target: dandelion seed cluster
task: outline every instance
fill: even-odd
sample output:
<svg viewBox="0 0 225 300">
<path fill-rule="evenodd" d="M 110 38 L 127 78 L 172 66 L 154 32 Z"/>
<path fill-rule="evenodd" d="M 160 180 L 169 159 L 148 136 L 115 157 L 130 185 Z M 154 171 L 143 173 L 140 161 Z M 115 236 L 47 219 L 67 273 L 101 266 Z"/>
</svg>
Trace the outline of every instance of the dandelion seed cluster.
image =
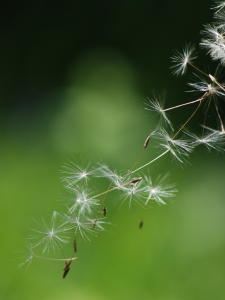
<svg viewBox="0 0 225 300">
<path fill-rule="evenodd" d="M 108 194 L 118 190 L 116 200 L 119 206 L 126 203 L 129 208 L 133 205 L 140 205 L 143 209 L 143 214 L 139 223 L 139 228 L 143 227 L 145 217 L 152 201 L 165 206 L 167 200 L 172 200 L 176 193 L 175 185 L 169 183 L 168 174 L 161 176 L 153 180 L 146 172 L 147 167 L 165 155 L 170 155 L 179 164 L 183 164 L 188 158 L 193 149 L 202 144 L 209 150 L 225 151 L 225 132 L 223 120 L 220 111 L 220 104 L 225 98 L 225 85 L 221 82 L 225 59 L 225 1 L 215 1 L 214 10 L 215 23 L 205 25 L 202 32 L 203 37 L 200 46 L 207 51 L 213 61 L 217 61 L 218 65 L 214 74 L 208 74 L 200 70 L 194 63 L 197 57 L 194 45 L 188 44 L 184 47 L 182 52 L 175 50 L 172 58 L 172 73 L 176 75 L 184 75 L 188 66 L 194 69 L 193 82 L 189 82 L 192 94 L 197 96 L 189 102 L 172 107 L 164 108 L 165 102 L 165 92 L 148 98 L 145 109 L 158 118 L 158 124 L 146 139 L 142 146 L 141 154 L 131 169 L 126 172 L 120 172 L 111 169 L 108 165 L 98 163 L 94 165 L 90 163 L 85 166 L 72 162 L 67 163 L 63 168 L 63 183 L 70 196 L 65 202 L 65 212 L 58 213 L 54 211 L 49 226 L 43 218 L 40 222 L 35 220 L 36 226 L 33 230 L 34 234 L 29 237 L 30 244 L 28 248 L 28 255 L 20 265 L 29 265 L 34 257 L 45 258 L 43 254 L 57 251 L 61 252 L 62 258 L 46 258 L 59 261 L 64 260 L 63 279 L 68 275 L 72 261 L 76 259 L 80 243 L 89 240 L 91 236 L 97 236 L 99 232 L 104 231 L 105 225 L 110 224 L 107 220 L 107 198 Z M 188 105 L 193 105 L 193 113 L 186 119 L 181 127 L 175 131 L 174 127 L 168 117 L 167 111 L 180 109 Z M 161 153 L 146 164 L 139 167 L 136 167 L 145 150 L 151 143 L 151 139 L 157 139 Z M 204 115 L 201 135 L 188 131 L 185 127 L 200 108 L 204 107 L 203 111 Z M 209 109 L 213 109 L 218 128 L 210 128 L 207 124 L 207 116 Z M 107 180 L 109 184 L 108 189 L 104 191 L 98 190 L 98 183 L 102 180 Z M 64 253 L 64 244 L 71 244 L 72 257 L 67 258 Z M 35 253 L 42 251 L 42 256 Z"/>
</svg>

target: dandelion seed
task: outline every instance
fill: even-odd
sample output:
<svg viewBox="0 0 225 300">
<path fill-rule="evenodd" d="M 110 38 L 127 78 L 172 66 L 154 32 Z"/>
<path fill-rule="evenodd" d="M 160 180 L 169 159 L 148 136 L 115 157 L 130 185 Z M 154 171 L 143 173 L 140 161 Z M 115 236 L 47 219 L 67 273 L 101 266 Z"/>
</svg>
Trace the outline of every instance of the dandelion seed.
<svg viewBox="0 0 225 300">
<path fill-rule="evenodd" d="M 139 225 L 140 230 L 143 226 L 143 219 L 142 219 L 139 224 Z"/>
<path fill-rule="evenodd" d="M 129 182 L 129 186 L 130 185 L 134 186 L 135 184 L 141 180 L 142 180 L 142 177 L 141 177 L 134 179 Z"/>
<path fill-rule="evenodd" d="M 144 103 L 149 107 L 145 108 L 145 109 L 153 113 L 155 113 L 159 115 L 160 117 L 159 123 L 159 127 L 164 124 L 165 124 L 169 125 L 172 130 L 173 130 L 172 124 L 166 115 L 166 113 L 163 108 L 163 107 L 165 100 L 165 92 L 158 95 L 154 95 L 152 98 L 148 98 L 149 102 L 150 103 Z M 148 137 L 145 142 L 147 141 L 147 143 L 148 144 L 150 138 L 150 136 L 148 140 Z M 153 135 L 153 134 L 154 133 L 150 134 Z M 144 145 L 144 147 L 145 147 L 145 143 Z M 146 148 L 147 146 L 146 144 Z"/>
<path fill-rule="evenodd" d="M 147 147 L 151 136 L 148 136 L 145 141 L 144 145 L 144 149 Z"/>
<path fill-rule="evenodd" d="M 191 139 L 192 143 L 196 146 L 203 144 L 209 151 L 212 149 L 216 150 L 217 151 L 224 151 L 225 149 L 225 134 L 221 131 L 214 130 L 210 128 L 206 127 L 203 128 L 205 128 L 209 131 L 203 135 L 205 136 L 201 137 L 198 137 L 196 134 L 186 131 L 186 133 Z"/>
<path fill-rule="evenodd" d="M 96 172 L 97 168 L 93 167 L 91 167 L 91 163 L 89 162 L 87 166 L 85 167 L 81 165 L 81 166 L 72 162 L 67 163 L 69 164 L 65 164 L 64 168 L 65 169 L 61 172 L 67 174 L 67 176 L 63 177 L 62 181 L 65 182 L 66 182 L 69 187 L 75 185 L 76 185 L 76 183 L 80 181 L 85 181 L 87 184 L 89 177 L 97 175 L 96 174 Z"/>
<path fill-rule="evenodd" d="M 126 182 L 130 180 L 130 175 L 126 173 L 124 174 L 118 174 L 115 170 L 114 172 L 110 170 L 108 166 L 104 165 L 101 165 L 99 169 L 99 177 L 103 177 L 108 178 L 111 182 L 114 188 L 115 187 L 116 189 L 123 190 L 124 188 L 124 184 L 125 186 Z"/>
<path fill-rule="evenodd" d="M 174 197 L 177 191 L 174 184 L 169 184 L 167 183 L 168 179 L 168 175 L 167 173 L 164 177 L 158 176 L 157 180 L 156 181 L 154 185 L 150 177 L 145 175 L 144 179 L 146 184 L 145 191 L 147 195 L 146 205 L 148 204 L 150 200 L 154 200 L 156 203 L 165 205 L 166 204 L 165 200 Z"/>
<path fill-rule="evenodd" d="M 224 31 L 225 25 L 225 11 L 224 9 L 220 11 L 219 12 L 214 14 L 214 18 L 217 20 L 216 24 L 218 29 L 223 29 Z"/>
<path fill-rule="evenodd" d="M 167 133 L 165 129 L 161 129 L 158 133 L 156 137 L 157 138 L 163 142 L 159 145 L 161 146 L 169 151 L 172 155 L 174 159 L 181 163 L 183 163 L 184 157 L 188 157 L 189 153 L 193 150 L 193 146 L 188 140 L 182 139 L 177 139 L 171 138 L 169 134 Z"/>
<path fill-rule="evenodd" d="M 68 215 L 64 214 L 63 216 L 65 224 L 69 224 L 70 227 L 73 228 L 75 232 L 75 236 L 77 236 L 77 233 L 81 233 L 80 234 L 85 241 L 85 239 L 89 240 L 88 234 L 90 233 L 90 234 L 94 235 L 92 230 L 91 229 L 93 222 L 89 221 L 91 220 L 85 216 L 80 215 L 78 216 L 74 213 L 70 214 L 72 215 Z"/>
<path fill-rule="evenodd" d="M 214 104 L 215 109 L 219 118 L 221 123 L 223 123 L 222 122 L 218 109 L 218 97 L 223 99 L 225 95 L 225 91 L 224 87 L 220 84 L 218 83 L 216 78 L 220 78 L 219 77 L 221 73 L 221 68 L 218 67 L 213 77 L 210 73 L 209 76 L 210 82 L 209 80 L 207 81 L 205 77 L 202 76 L 195 73 L 193 78 L 198 80 L 198 82 L 194 83 L 189 83 L 189 87 L 190 85 L 194 89 L 189 92 L 204 92 L 203 98 L 205 106 L 206 106 L 208 110 L 210 103 Z"/>
<path fill-rule="evenodd" d="M 18 266 L 19 268 L 25 265 L 27 265 L 26 269 L 26 271 L 29 266 L 34 256 L 34 253 L 33 246 L 34 245 L 30 244 L 28 245 L 27 245 L 26 249 L 27 255 L 25 261 L 21 262 Z M 21 259 L 23 259 L 22 257 Z"/>
<path fill-rule="evenodd" d="M 221 129 L 222 130 L 218 130 L 205 126 L 201 126 L 204 128 L 209 132 L 210 132 L 214 134 L 218 134 L 218 135 L 222 137 L 220 138 L 224 138 L 225 134 L 225 130 L 223 125 Z"/>
<path fill-rule="evenodd" d="M 64 271 L 69 268 L 70 265 L 72 261 L 72 259 L 68 261 L 65 263 L 65 265 L 63 269 Z"/>
<path fill-rule="evenodd" d="M 72 213 L 77 212 L 79 216 L 80 215 L 90 215 L 99 205 L 99 201 L 97 198 L 93 198 L 91 195 L 92 192 L 88 189 L 87 188 L 79 187 L 74 188 L 70 187 L 69 190 L 73 195 L 74 193 L 74 197 L 68 198 L 67 203 L 69 206 L 68 210 L 69 214 L 74 214 Z"/>
<path fill-rule="evenodd" d="M 171 58 L 172 62 L 174 65 L 170 67 L 174 69 L 172 73 L 175 75 L 182 75 L 184 74 L 186 70 L 187 64 L 192 64 L 193 62 L 197 57 L 195 50 L 195 47 L 190 44 L 187 44 L 184 48 L 182 53 L 177 50 L 174 50 L 174 54 Z"/>
<path fill-rule="evenodd" d="M 54 251 L 56 246 L 56 248 L 60 249 L 61 244 L 70 242 L 69 241 L 69 237 L 65 235 L 66 232 L 72 228 L 70 227 L 65 226 L 65 223 L 60 219 L 58 222 L 57 218 L 59 219 L 60 217 L 58 213 L 54 212 L 51 221 L 50 226 L 47 226 L 46 222 L 42 218 L 42 224 L 41 224 L 34 220 L 38 226 L 39 226 L 40 230 L 32 229 L 34 231 L 39 235 L 35 236 L 32 236 L 29 238 L 34 239 L 38 239 L 38 241 L 32 245 L 34 246 L 32 247 L 36 247 L 40 245 L 43 245 L 43 254 L 46 250 L 47 253 L 51 247 Z"/>
<path fill-rule="evenodd" d="M 216 14 L 220 11 L 225 7 L 225 1 L 214 1 L 216 5 L 213 7 L 211 8 L 216 10 L 215 14 Z"/>
<path fill-rule="evenodd" d="M 129 208 L 130 208 L 132 203 L 137 204 L 141 206 L 143 206 L 143 199 L 145 196 L 144 189 L 142 186 L 143 184 L 141 180 L 134 185 L 132 185 L 128 187 L 124 186 L 123 190 L 121 190 L 121 194 L 118 198 L 117 201 L 121 201 L 121 206 L 128 198 L 129 202 Z"/>
<path fill-rule="evenodd" d="M 222 64 L 225 64 L 225 43 L 224 30 L 213 25 L 209 24 L 205 25 L 204 26 L 205 30 L 201 31 L 201 34 L 203 34 L 205 38 L 201 40 L 200 46 L 207 49 L 208 54 L 210 54 L 211 58 L 214 60 L 220 60 Z"/>
<path fill-rule="evenodd" d="M 194 74 L 194 77 L 199 81 L 195 83 L 188 83 L 188 85 L 195 89 L 192 90 L 188 92 L 197 92 L 195 91 L 206 93 L 211 97 L 216 96 L 223 97 L 225 96 L 225 92 L 215 83 L 215 78 L 211 75 L 210 76 L 210 80 L 211 78 L 210 84 L 203 76 L 196 74 Z M 212 79 L 214 78 L 214 80 Z"/>
<path fill-rule="evenodd" d="M 90 223 L 95 224 L 94 227 L 96 232 L 97 231 L 103 231 L 105 230 L 103 226 L 103 225 L 110 224 L 109 222 L 105 222 L 105 218 L 96 218 L 94 219 L 89 219 Z"/>
<path fill-rule="evenodd" d="M 63 280 L 65 278 L 68 273 L 70 269 L 71 268 L 66 268 L 68 269 L 65 269 L 63 276 Z"/>
<path fill-rule="evenodd" d="M 106 216 L 107 209 L 104 204 L 103 211 L 103 215 Z"/>
</svg>

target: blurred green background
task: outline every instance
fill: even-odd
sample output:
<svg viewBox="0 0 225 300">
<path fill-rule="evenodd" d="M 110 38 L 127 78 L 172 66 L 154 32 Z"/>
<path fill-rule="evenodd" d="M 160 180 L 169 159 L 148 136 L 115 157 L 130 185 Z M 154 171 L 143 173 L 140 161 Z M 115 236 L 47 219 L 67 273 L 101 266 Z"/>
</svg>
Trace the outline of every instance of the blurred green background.
<svg viewBox="0 0 225 300">
<path fill-rule="evenodd" d="M 17 253 L 25 248 L 30 229 L 34 224 L 32 218 L 50 220 L 53 211 L 65 210 L 59 200 L 66 196 L 60 178 L 60 168 L 67 160 L 101 161 L 118 170 L 130 169 L 140 152 L 144 141 L 155 124 L 144 108 L 144 103 L 154 90 L 167 90 L 167 107 L 194 99 L 189 94 L 185 94 L 187 78 L 172 77 L 169 67 L 173 48 L 181 49 L 186 42 L 199 43 L 201 26 L 212 21 L 211 1 L 107 1 L 35 1 L 1 2 L 0 33 L 1 44 L 0 51 L 0 114 L 1 134 L 0 185 L 1 203 L 0 218 L 1 222 L 0 275 L 0 299 L 80 299 L 151 299 L 156 300 L 225 299 L 225 240 L 224 155 L 212 153 L 200 148 L 192 155 L 189 163 L 182 168 L 171 162 L 167 155 L 149 168 L 153 177 L 170 171 L 170 180 L 177 183 L 178 192 L 175 202 L 164 207 L 153 204 L 141 231 L 138 226 L 143 210 L 134 206 L 129 212 L 127 203 L 119 209 L 112 204 L 113 196 L 108 198 L 108 218 L 112 225 L 97 238 L 81 245 L 78 257 L 66 279 L 62 280 L 63 263 L 34 259 L 28 269 L 24 267 L 17 269 L 17 258 L 23 255 Z M 182 124 L 192 112 L 192 108 L 168 114 L 176 125 Z M 156 156 L 157 149 L 150 145 L 141 160 L 143 164 Z M 198 131 L 198 124 L 203 124 L 203 117 L 200 111 L 189 126 Z M 210 60 L 200 51 L 199 65 L 203 68 Z M 208 125 L 216 126 L 215 119 L 211 116 Z"/>
</svg>

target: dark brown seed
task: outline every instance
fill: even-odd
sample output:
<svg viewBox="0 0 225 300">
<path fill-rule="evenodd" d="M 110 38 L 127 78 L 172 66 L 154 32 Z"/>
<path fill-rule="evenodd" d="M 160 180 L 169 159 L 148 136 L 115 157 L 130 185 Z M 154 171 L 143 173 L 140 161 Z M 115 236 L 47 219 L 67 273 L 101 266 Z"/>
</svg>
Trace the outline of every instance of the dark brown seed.
<svg viewBox="0 0 225 300">
<path fill-rule="evenodd" d="M 63 269 L 64 271 L 68 269 L 69 269 L 69 267 L 72 261 L 72 259 L 70 259 L 70 260 L 66 262 L 64 268 Z"/>
<path fill-rule="evenodd" d="M 150 139 L 150 137 L 149 135 L 145 141 L 144 145 L 144 149 L 147 147 Z"/>
<path fill-rule="evenodd" d="M 134 179 L 129 182 L 129 184 L 133 186 L 134 185 L 141 180 L 142 180 L 142 177 L 140 177 L 135 179 Z"/>
<path fill-rule="evenodd" d="M 77 251 L 77 249 L 76 240 L 74 240 L 74 248 L 75 254 Z"/>
<path fill-rule="evenodd" d="M 104 205 L 103 211 L 103 215 L 106 216 L 107 209 Z"/>
<path fill-rule="evenodd" d="M 142 228 L 143 224 L 143 220 L 141 220 L 139 224 L 139 228 Z"/>
<path fill-rule="evenodd" d="M 70 269 L 71 268 L 67 268 L 64 272 L 63 276 L 63 280 L 65 278 Z"/>
</svg>

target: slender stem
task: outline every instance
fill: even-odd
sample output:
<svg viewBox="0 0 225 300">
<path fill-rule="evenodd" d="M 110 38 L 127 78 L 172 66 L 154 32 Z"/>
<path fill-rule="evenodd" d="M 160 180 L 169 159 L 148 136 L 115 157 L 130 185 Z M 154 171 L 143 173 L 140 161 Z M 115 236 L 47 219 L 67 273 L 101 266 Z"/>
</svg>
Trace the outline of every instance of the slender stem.
<svg viewBox="0 0 225 300">
<path fill-rule="evenodd" d="M 188 119 L 181 127 L 173 137 L 172 140 L 176 137 L 176 136 L 186 125 L 194 115 L 196 113 L 202 102 L 201 101 L 196 109 Z"/>
<path fill-rule="evenodd" d="M 124 186 L 129 184 L 129 182 L 128 182 L 123 185 L 117 186 L 108 190 L 105 191 L 99 194 L 92 197 L 92 199 L 94 199 L 102 195 L 112 191 L 115 190 L 119 189 L 121 186 Z M 130 173 L 132 173 L 136 172 L 134 171 L 132 172 Z"/>
<path fill-rule="evenodd" d="M 216 81 L 215 82 L 221 89 L 225 91 L 225 88 L 220 84 Z"/>
<path fill-rule="evenodd" d="M 218 116 L 218 117 L 220 121 L 221 126 L 221 130 L 223 133 L 224 129 L 223 123 L 221 117 L 219 113 L 218 107 L 216 103 L 215 98 L 213 98 L 216 109 Z"/>
<path fill-rule="evenodd" d="M 92 197 L 93 199 L 98 197 L 104 194 L 108 194 L 107 193 L 117 189 L 120 187 L 113 187 L 115 188 L 108 189 L 105 191 L 99 194 Z M 138 159 L 135 163 L 131 170 L 130 170 L 126 176 L 126 177 L 130 174 L 134 173 L 136 171 L 131 172 L 131 171 L 137 163 L 141 156 L 144 150 L 145 149 L 143 149 Z"/>
<path fill-rule="evenodd" d="M 112 191 L 118 189 L 118 187 L 113 187 L 115 188 L 112 188 L 101 193 L 92 197 L 92 199 L 96 198 L 102 195 Z"/>
<path fill-rule="evenodd" d="M 203 96 L 202 98 L 189 102 L 182 104 L 172 107 L 165 109 L 162 111 L 166 111 L 170 110 L 184 106 L 198 102 L 203 100 Z"/>
<path fill-rule="evenodd" d="M 206 111 L 203 125 L 202 137 L 203 139 L 204 133 L 204 127 L 206 123 L 206 119 L 210 105 L 211 101 L 211 98 L 209 98 L 209 100 Z"/>
<path fill-rule="evenodd" d="M 112 184 L 111 182 L 108 188 L 102 201 L 98 211 L 97 214 L 97 215 L 92 226 L 92 230 L 93 230 L 98 218 L 98 216 L 104 203 L 106 197 L 108 192 L 109 192 L 110 188 Z"/>
<path fill-rule="evenodd" d="M 60 259 L 56 259 L 44 257 L 36 255 L 33 255 L 33 257 L 41 258 L 44 259 L 58 261 L 73 260 L 77 259 L 77 257 L 70 258 Z"/>
<path fill-rule="evenodd" d="M 96 222 L 97 219 L 101 209 L 103 205 L 108 192 L 109 192 L 115 189 L 116 188 L 110 189 L 110 188 L 112 184 L 111 182 L 107 190 L 108 191 L 106 191 L 102 193 L 97 195 L 97 196 L 101 196 L 101 195 L 105 194 L 105 197 L 103 199 L 98 211 L 96 218 L 94 222 Z M 129 175 L 130 174 L 132 174 L 132 170 L 133 170 L 136 164 L 137 164 L 141 157 L 146 147 L 144 147 L 141 152 L 138 158 L 131 169 L 130 169 L 128 173 L 123 180 L 121 184 L 122 184 Z M 92 224 L 92 228 L 93 230 L 93 226 Z M 125 186 L 127 184 L 126 182 Z M 94 196 L 93 198 L 95 198 Z"/>
<path fill-rule="evenodd" d="M 97 214 L 96 219 L 97 219 L 102 206 L 104 202 L 105 198 L 107 194 L 106 194 L 104 198 L 103 198 L 100 206 Z M 99 191 L 97 189 L 91 181 L 89 178 L 89 181 L 92 185 L 98 194 L 99 196 Z M 108 189 L 110 188 L 111 184 L 110 185 Z"/>
<path fill-rule="evenodd" d="M 151 161 L 137 169 L 131 172 L 132 174 L 141 169 L 155 161 L 164 155 L 171 150 L 169 149 L 167 150 L 157 157 Z"/>
<path fill-rule="evenodd" d="M 204 99 L 208 97 L 208 93 L 205 93 L 201 99 L 199 100 L 201 101 L 198 106 L 192 114 L 188 119 L 177 132 L 177 133 L 173 136 L 172 141 L 176 136 L 184 127 L 190 120 L 194 115 L 197 111 L 201 104 Z M 141 169 L 150 164 L 164 155 L 171 150 L 169 149 L 167 150 L 163 153 L 151 161 L 144 165 L 132 172 L 132 174 L 137 171 Z"/>
<path fill-rule="evenodd" d="M 102 207 L 104 203 L 105 199 L 107 195 L 107 193 L 106 193 L 103 199 L 98 212 L 97 216 L 98 218 L 98 214 L 99 214 Z M 112 184 L 113 183 L 110 183 L 108 188 L 107 191 L 109 191 Z"/>
<path fill-rule="evenodd" d="M 198 68 L 194 65 L 189 62 L 188 63 L 188 64 L 197 70 L 201 73 L 208 77 L 210 77 L 210 76 Z"/>
<path fill-rule="evenodd" d="M 93 187 L 98 194 L 99 192 L 95 186 L 89 178 L 88 179 L 88 180 Z"/>
<path fill-rule="evenodd" d="M 64 261 L 66 259 L 64 253 L 61 248 L 58 242 L 57 241 L 55 237 L 54 240 L 54 241 L 61 252 L 64 257 Z"/>
<path fill-rule="evenodd" d="M 145 217 L 145 216 L 149 207 L 150 207 L 150 204 L 148 203 L 145 208 L 144 211 L 142 218 L 143 222 Z"/>
<path fill-rule="evenodd" d="M 131 171 L 133 170 L 135 166 L 138 162 L 142 155 L 145 149 L 144 147 L 141 153 L 133 166 L 129 171 L 127 175 L 127 177 L 130 173 L 134 173 Z"/>
<path fill-rule="evenodd" d="M 208 75 L 210 79 L 218 85 L 221 89 L 225 91 L 225 90 L 224 86 L 219 83 L 216 79 L 215 77 L 214 77 L 210 74 Z"/>
</svg>

